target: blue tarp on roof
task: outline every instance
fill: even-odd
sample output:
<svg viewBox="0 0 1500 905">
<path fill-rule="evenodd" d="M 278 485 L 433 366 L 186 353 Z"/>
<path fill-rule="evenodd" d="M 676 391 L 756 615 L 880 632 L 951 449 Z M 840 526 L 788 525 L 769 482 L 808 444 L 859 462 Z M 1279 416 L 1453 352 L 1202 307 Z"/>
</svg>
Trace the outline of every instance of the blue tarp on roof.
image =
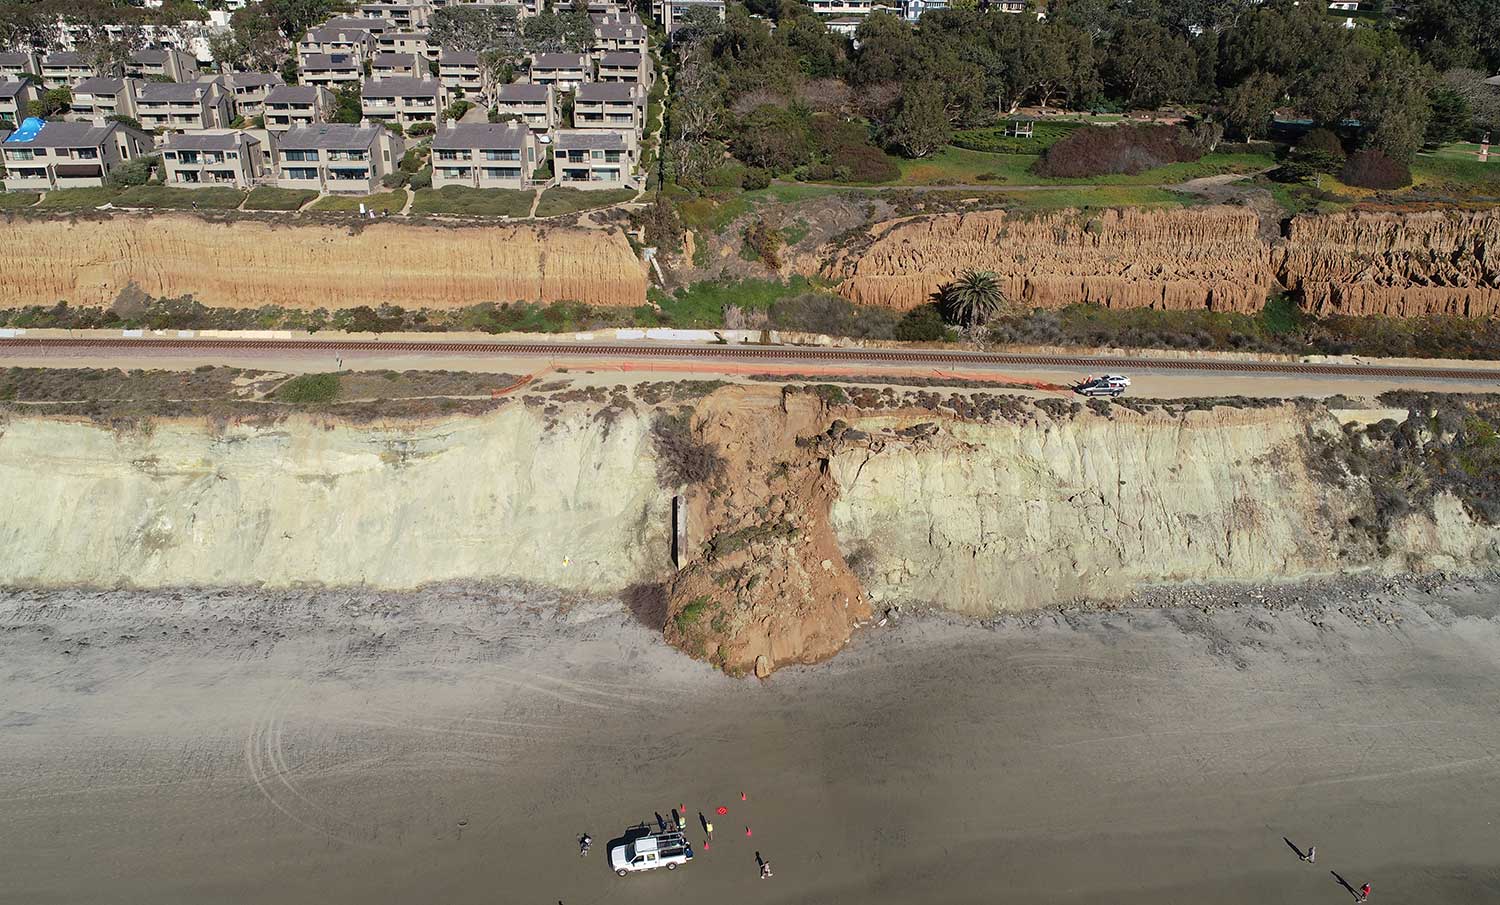
<svg viewBox="0 0 1500 905">
<path fill-rule="evenodd" d="M 28 142 L 34 140 L 45 125 L 45 120 L 37 117 L 27 117 L 16 130 L 16 131 L 4 140 L 8 142 Z"/>
</svg>

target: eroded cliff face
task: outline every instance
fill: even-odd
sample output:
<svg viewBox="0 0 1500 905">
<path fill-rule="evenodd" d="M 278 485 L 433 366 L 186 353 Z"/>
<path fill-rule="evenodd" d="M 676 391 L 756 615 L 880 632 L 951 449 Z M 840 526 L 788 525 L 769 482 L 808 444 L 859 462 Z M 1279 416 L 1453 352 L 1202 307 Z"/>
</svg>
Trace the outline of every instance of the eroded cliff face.
<svg viewBox="0 0 1500 905">
<path fill-rule="evenodd" d="M 1399 317 L 1433 315 L 1488 317 L 1500 314 L 1500 211 L 1353 212 L 1297 217 L 1291 221 L 1289 240 L 1277 253 L 1277 269 L 1289 287 L 1302 290 L 1304 308 L 1317 315 L 1381 315 Z"/>
<path fill-rule="evenodd" d="M 1132 209 L 1091 211 L 1065 210 L 1042 215 L 1017 215 L 994 211 L 916 217 L 875 225 L 867 248 L 829 250 L 824 275 L 837 282 L 839 292 L 855 303 L 909 309 L 926 303 L 938 287 L 967 269 L 995 271 L 1002 279 L 1007 298 L 1026 307 L 1054 308 L 1089 302 L 1115 308 L 1209 309 L 1228 311 L 1259 311 L 1275 282 L 1257 215 L 1244 207 L 1217 206 L 1174 210 Z"/>
<path fill-rule="evenodd" d="M 1494 516 L 1498 460 L 1480 432 L 1472 444 L 1435 453 L 1460 471 L 1439 482 L 1383 481 L 1383 473 L 1418 468 L 1402 451 L 1474 427 L 1461 405 L 1394 435 L 1387 420 L 1347 434 L 1326 409 L 1313 405 L 1084 407 L 1063 400 L 860 389 L 853 399 L 805 388 L 730 386 L 702 398 L 623 406 L 578 397 L 509 404 L 490 414 L 361 426 L 309 414 L 262 426 L 177 418 L 131 429 L 11 412 L 0 433 L 0 585 L 34 587 L 287 586 L 301 583 L 405 589 L 443 580 L 513 580 L 608 595 L 645 585 L 665 585 L 665 610 L 650 610 L 669 642 L 740 675 L 832 656 L 875 610 L 908 601 L 976 615 L 1124 596 L 1143 583 L 1226 580 L 1273 581 L 1356 570 L 1465 569 L 1500 564 L 1500 529 L 1473 516 L 1475 500 Z M 657 404 L 687 410 L 693 435 L 723 463 L 708 477 L 675 489 L 660 486 L 666 460 L 653 435 Z M 684 569 L 672 570 L 672 497 L 681 494 L 688 514 Z"/>
<path fill-rule="evenodd" d="M 100 219 L 73 220 L 14 217 L 0 218 L 0 242 L 13 249 L 47 249 L 0 269 L 0 291 L 9 306 L 66 302 L 76 306 L 108 306 L 130 284 L 157 298 L 191 294 L 206 305 L 230 307 L 344 308 L 388 303 L 408 307 L 454 308 L 484 302 L 546 302 L 576 300 L 598 305 L 638 305 L 644 301 L 647 275 L 620 230 L 516 226 L 446 227 L 375 221 L 358 229 L 316 224 L 289 225 L 253 220 L 219 224 L 188 215 L 115 215 Z"/>
<path fill-rule="evenodd" d="M 1088 302 L 1117 308 L 1200 309 L 1256 313 L 1275 287 L 1301 291 L 1304 309 L 1316 315 L 1349 315 L 1494 317 L 1500 308 L 1500 211 L 1363 211 L 1292 217 L 1285 238 L 1269 242 L 1256 214 L 1245 207 L 1219 206 L 1160 210 L 1076 211 L 1017 216 L 995 211 L 913 217 L 875 225 L 866 244 L 824 250 L 824 273 L 851 302 L 908 309 L 925 303 L 938 287 L 966 269 L 995 271 L 1003 280 L 1007 297 L 1025 307 L 1052 308 Z"/>
<path fill-rule="evenodd" d="M 645 420 L 626 412 L 607 427 L 584 418 L 552 422 L 518 403 L 489 416 L 362 428 L 300 415 L 272 428 L 237 424 L 219 429 L 202 420 L 162 420 L 146 430 L 119 432 L 85 422 L 13 417 L 0 434 L 0 548 L 0 585 L 129 587 L 327 584 L 406 588 L 447 579 L 516 579 L 602 593 L 614 592 L 668 564 L 670 504 L 657 487 Z"/>
</svg>

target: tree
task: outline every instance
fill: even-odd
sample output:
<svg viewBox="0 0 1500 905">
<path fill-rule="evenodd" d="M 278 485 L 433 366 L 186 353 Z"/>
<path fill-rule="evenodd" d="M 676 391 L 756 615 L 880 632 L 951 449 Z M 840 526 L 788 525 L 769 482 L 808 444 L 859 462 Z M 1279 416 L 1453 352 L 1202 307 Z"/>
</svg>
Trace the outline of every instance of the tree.
<svg viewBox="0 0 1500 905">
<path fill-rule="evenodd" d="M 516 7 L 463 5 L 443 7 L 433 12 L 429 24 L 429 40 L 447 50 L 477 53 L 496 50 L 507 52 L 513 57 L 519 54 L 521 45 Z"/>
<path fill-rule="evenodd" d="M 563 52 L 580 53 L 590 46 L 593 36 L 593 24 L 586 13 L 581 14 L 571 11 L 559 12 L 544 12 L 524 18 L 521 31 L 521 49 L 526 53 Z"/>
<path fill-rule="evenodd" d="M 1440 83 L 1434 87 L 1429 95 L 1431 114 L 1424 136 L 1426 144 L 1435 145 L 1461 140 L 1469 134 L 1472 128 L 1473 115 L 1467 100 L 1461 93 L 1445 83 Z"/>
<path fill-rule="evenodd" d="M 1226 94 L 1222 114 L 1229 131 L 1243 138 L 1259 138 L 1266 134 L 1272 113 L 1283 92 L 1281 79 L 1268 73 L 1255 73 L 1229 90 Z"/>
<path fill-rule="evenodd" d="M 333 4 L 328 0 L 259 0 L 258 5 L 263 8 L 264 13 L 286 41 L 294 43 L 301 39 L 312 26 L 326 19 L 333 10 Z"/>
<path fill-rule="evenodd" d="M 1196 55 L 1187 40 L 1154 23 L 1133 21 L 1124 25 L 1110 48 L 1107 79 L 1132 107 L 1154 109 L 1169 101 L 1182 101 L 1188 97 L 1193 87 L 1197 65 Z"/>
<path fill-rule="evenodd" d="M 34 117 L 43 118 L 51 117 L 68 109 L 72 100 L 72 95 L 70 90 L 66 88 L 49 89 L 37 99 L 30 102 L 27 110 L 27 114 Z"/>
<path fill-rule="evenodd" d="M 1471 69 L 1453 69 L 1441 75 L 1441 84 L 1460 96 L 1471 113 L 1472 128 L 1480 130 L 1500 129 L 1500 93 L 1485 83 L 1486 73 Z"/>
<path fill-rule="evenodd" d="M 726 31 L 726 22 L 720 19 L 716 11 L 705 6 L 694 6 L 689 8 L 684 16 L 674 19 L 675 29 L 671 39 L 675 45 L 689 47 L 706 42 L 712 42 Z"/>
<path fill-rule="evenodd" d="M 110 28 L 105 21 L 96 20 L 84 23 L 75 36 L 74 43 L 75 49 L 96 74 L 107 75 L 121 72 L 132 54 L 146 44 L 144 33 L 138 25 Z"/>
<path fill-rule="evenodd" d="M 903 88 L 888 122 L 881 128 L 880 133 L 885 143 L 895 148 L 906 157 L 919 158 L 928 156 L 946 145 L 952 134 L 952 129 L 944 103 L 944 94 L 941 86 L 931 81 L 908 82 Z"/>
<path fill-rule="evenodd" d="M 945 321 L 963 327 L 982 326 L 1006 301 L 998 276 L 994 272 L 966 270 L 953 281 L 941 286 L 935 296 L 938 309 Z"/>
<path fill-rule="evenodd" d="M 813 152 L 813 143 L 807 118 L 803 113 L 784 107 L 767 104 L 758 107 L 743 119 L 732 141 L 731 147 L 736 157 L 748 164 L 764 168 L 776 174 L 786 173 L 811 161 Z"/>
<path fill-rule="evenodd" d="M 358 124 L 363 118 L 360 86 L 356 85 L 349 85 L 338 89 L 335 93 L 335 102 L 330 121 L 334 123 Z"/>
<path fill-rule="evenodd" d="M 290 42 L 282 33 L 277 22 L 270 14 L 265 3 L 254 3 L 235 11 L 231 16 L 229 29 L 212 31 L 208 38 L 210 50 L 219 66 L 235 70 L 277 71 L 288 57 Z"/>
<path fill-rule="evenodd" d="M 1374 125 L 1369 138 L 1371 146 L 1378 149 L 1393 160 L 1405 164 L 1420 147 L 1431 115 L 1428 87 L 1433 81 L 1432 73 L 1413 53 L 1398 49 L 1384 57 L 1379 75 L 1370 81 L 1366 95 L 1361 102 L 1362 117 L 1367 127 Z"/>
</svg>

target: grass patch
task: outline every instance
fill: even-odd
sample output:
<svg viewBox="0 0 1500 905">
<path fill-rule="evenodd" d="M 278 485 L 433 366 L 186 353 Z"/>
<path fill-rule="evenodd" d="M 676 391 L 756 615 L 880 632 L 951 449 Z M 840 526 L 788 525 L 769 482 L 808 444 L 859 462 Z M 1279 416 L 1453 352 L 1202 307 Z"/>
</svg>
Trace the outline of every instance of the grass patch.
<svg viewBox="0 0 1500 905">
<path fill-rule="evenodd" d="M 0 192 L 0 211 L 18 210 L 34 206 L 40 197 L 40 193 L 34 192 Z"/>
<path fill-rule="evenodd" d="M 692 600 L 673 616 L 673 622 L 678 631 L 684 633 L 698 621 L 711 604 L 710 598 L 700 595 Z"/>
<path fill-rule="evenodd" d="M 1030 139 L 1005 135 L 1005 124 L 1000 124 L 993 126 L 960 130 L 954 133 L 952 144 L 957 147 L 969 150 L 997 153 L 1026 154 L 1038 154 L 1071 132 L 1081 127 L 1082 123 L 1074 122 L 1045 121 L 1034 123 L 1034 134 Z"/>
<path fill-rule="evenodd" d="M 629 201 L 635 198 L 637 193 L 632 189 L 600 190 L 583 190 L 560 186 L 549 188 L 543 192 L 537 207 L 536 216 L 542 218 L 557 216 L 598 208 Z"/>
<path fill-rule="evenodd" d="M 495 189 L 479 189 L 460 186 L 446 186 L 438 189 L 421 189 L 416 191 L 412 209 L 414 213 L 465 215 L 474 216 L 499 216 L 523 219 L 529 212 L 533 198 L 533 192 L 521 190 Z"/>
<path fill-rule="evenodd" d="M 340 390 L 340 376 L 334 373 L 321 373 L 300 375 L 289 380 L 277 388 L 273 395 L 276 400 L 294 404 L 319 404 L 331 402 L 338 397 Z"/>
<path fill-rule="evenodd" d="M 1023 211 L 1031 210 L 1042 211 L 1071 208 L 1134 207 L 1161 207 L 1182 206 L 1198 202 L 1193 196 L 1150 186 L 1100 186 L 1096 187 L 1077 186 L 1073 187 L 1044 188 L 1035 190 L 995 193 L 1005 198 L 1008 208 Z"/>
<path fill-rule="evenodd" d="M 767 188 L 753 191 L 723 190 L 704 197 L 692 198 L 679 203 L 679 214 L 685 226 L 699 233 L 718 233 L 731 222 L 762 204 L 775 202 L 789 204 L 839 193 L 863 190 L 854 186 L 814 183 L 775 183 Z"/>
<path fill-rule="evenodd" d="M 120 190 L 109 186 L 64 189 L 47 192 L 37 207 L 47 210 L 87 210 L 115 200 L 120 195 Z"/>
<path fill-rule="evenodd" d="M 405 205 L 407 198 L 405 191 L 389 191 L 366 196 L 330 195 L 324 196 L 313 203 L 308 210 L 325 211 L 358 212 L 360 204 L 364 204 L 367 209 L 382 212 L 398 213 Z"/>
<path fill-rule="evenodd" d="M 192 189 L 152 185 L 129 187 L 122 191 L 114 201 L 116 205 L 127 207 L 167 209 L 196 209 L 229 210 L 237 209 L 245 199 L 246 193 L 238 189 L 225 186 L 216 186 Z"/>
<path fill-rule="evenodd" d="M 660 308 L 659 314 L 648 305 L 635 309 L 637 323 L 650 323 L 652 319 L 663 324 L 686 328 L 712 328 L 724 326 L 724 308 L 731 305 L 746 311 L 767 310 L 778 300 L 815 291 L 815 286 L 805 277 L 797 275 L 785 282 L 774 280 L 706 281 L 697 283 L 669 295 L 655 288 L 648 290 L 648 299 Z"/>
<path fill-rule="evenodd" d="M 282 211 L 294 211 L 299 209 L 317 196 L 317 191 L 300 189 L 288 189 L 271 186 L 258 186 L 251 190 L 244 204 L 244 209 L 249 210 Z"/>
<path fill-rule="evenodd" d="M 1046 178 L 1029 172 L 1039 155 L 1019 153 L 991 153 L 950 146 L 927 158 L 898 161 L 902 173 L 899 185 L 933 185 L 956 184 L 989 185 L 1167 185 L 1202 177 L 1233 173 L 1247 173 L 1275 167 L 1276 162 L 1271 155 L 1254 153 L 1209 153 L 1196 162 L 1170 164 L 1133 175 L 1122 174 L 1081 179 Z"/>
</svg>

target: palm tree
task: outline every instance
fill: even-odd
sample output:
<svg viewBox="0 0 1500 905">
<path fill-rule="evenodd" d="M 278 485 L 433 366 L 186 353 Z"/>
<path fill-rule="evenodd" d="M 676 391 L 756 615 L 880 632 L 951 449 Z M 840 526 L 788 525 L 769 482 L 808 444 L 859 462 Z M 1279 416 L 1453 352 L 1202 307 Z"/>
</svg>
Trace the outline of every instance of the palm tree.
<svg viewBox="0 0 1500 905">
<path fill-rule="evenodd" d="M 998 276 L 994 272 L 968 270 L 963 272 L 953 281 L 941 286 L 934 297 L 945 321 L 964 327 L 983 325 L 1006 302 Z"/>
</svg>

